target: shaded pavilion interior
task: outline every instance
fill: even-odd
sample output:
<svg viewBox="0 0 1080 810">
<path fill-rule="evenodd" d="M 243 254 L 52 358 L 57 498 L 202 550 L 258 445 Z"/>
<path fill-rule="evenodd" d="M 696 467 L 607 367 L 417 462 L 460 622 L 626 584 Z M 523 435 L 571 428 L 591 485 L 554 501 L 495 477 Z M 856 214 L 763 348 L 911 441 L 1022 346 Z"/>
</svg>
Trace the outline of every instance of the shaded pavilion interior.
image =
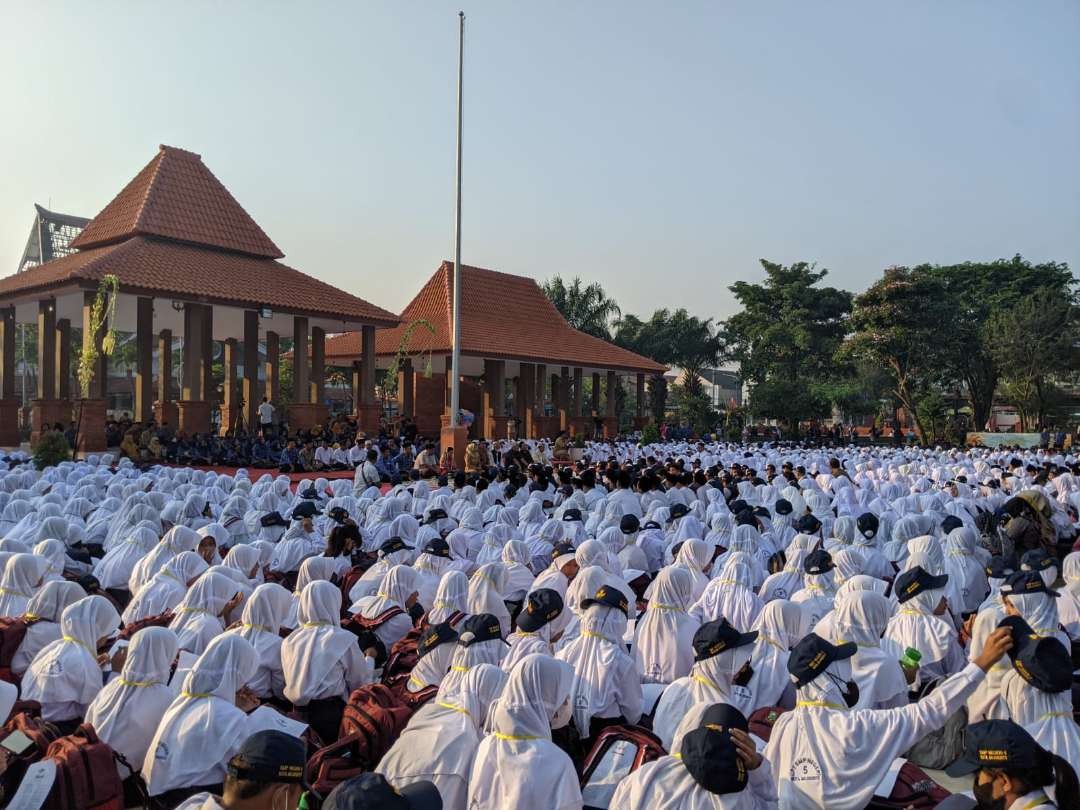
<svg viewBox="0 0 1080 810">
<path fill-rule="evenodd" d="M 243 420 L 248 426 L 257 423 L 256 409 L 264 396 L 276 403 L 280 389 L 280 339 L 291 339 L 295 350 L 292 397 L 288 417 L 292 427 L 308 427 L 325 419 L 325 335 L 354 329 L 360 337 L 352 383 L 357 416 L 365 428 L 377 428 L 380 408 L 376 398 L 375 332 L 399 324 L 396 315 L 283 264 L 283 254 L 195 153 L 163 145 L 155 156 L 70 243 L 71 253 L 0 279 L 0 447 L 19 444 L 15 390 L 15 324 L 37 324 L 37 388 L 31 409 L 33 443 L 46 425 L 79 421 L 79 451 L 104 450 L 105 386 L 108 357 L 99 355 L 87 399 L 73 388 L 71 337 L 72 325 L 82 330 L 83 347 L 95 340 L 99 349 L 107 330 L 92 328 L 91 308 L 103 279 L 110 274 L 120 281 L 113 329 L 137 335 L 134 419 L 165 421 L 190 434 L 210 430 L 212 408 L 220 408 L 222 433 Z M 181 397 L 174 401 L 170 388 L 173 340 L 182 342 Z M 223 343 L 224 382 L 219 403 L 213 372 L 213 344 Z M 260 343 L 265 344 L 265 360 L 260 360 Z"/>
<path fill-rule="evenodd" d="M 605 435 L 614 436 L 618 429 L 614 392 L 621 376 L 635 377 L 637 394 L 636 424 L 645 425 L 645 377 L 667 371 L 665 366 L 571 327 L 532 278 L 462 265 L 461 406 L 477 416 L 469 436 L 488 438 L 525 437 L 529 438 L 554 437 L 562 430 L 592 436 L 600 419 Z M 423 435 L 438 435 L 449 423 L 453 282 L 453 262 L 443 262 L 401 314 L 398 327 L 379 331 L 375 337 L 376 364 L 382 372 L 396 365 L 398 369 L 397 400 L 399 413 L 413 418 Z M 363 353 L 363 335 L 352 332 L 327 339 L 325 362 L 335 365 L 356 362 Z M 432 373 L 428 376 L 418 367 L 417 359 L 430 357 Z M 585 379 L 590 379 L 588 402 L 585 397 Z M 423 319 L 432 329 L 415 323 Z"/>
</svg>

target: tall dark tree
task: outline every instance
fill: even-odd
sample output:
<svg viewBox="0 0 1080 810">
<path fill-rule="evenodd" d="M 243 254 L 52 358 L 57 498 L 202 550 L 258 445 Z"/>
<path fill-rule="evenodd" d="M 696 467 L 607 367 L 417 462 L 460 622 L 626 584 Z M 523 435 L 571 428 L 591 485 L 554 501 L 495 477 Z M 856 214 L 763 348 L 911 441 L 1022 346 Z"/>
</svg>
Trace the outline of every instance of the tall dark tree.
<svg viewBox="0 0 1080 810">
<path fill-rule="evenodd" d="M 828 273 L 804 262 L 785 266 L 762 259 L 761 264 L 767 274 L 764 283 L 737 282 L 729 288 L 742 306 L 742 310 L 728 319 L 722 327 L 728 358 L 739 363 L 741 377 L 750 385 L 750 406 L 755 413 L 778 419 L 794 431 L 801 418 L 826 416 L 831 405 L 829 393 L 842 370 L 837 367 L 835 357 L 847 331 L 847 320 L 852 304 L 851 293 L 835 288 L 817 286 Z"/>
<path fill-rule="evenodd" d="M 568 285 L 560 276 L 556 275 L 541 284 L 545 294 L 572 327 L 586 333 L 605 340 L 611 340 L 611 323 L 620 316 L 621 310 L 617 303 L 607 295 L 602 286 L 596 282 L 585 285 L 579 277 L 574 277 Z"/>
</svg>

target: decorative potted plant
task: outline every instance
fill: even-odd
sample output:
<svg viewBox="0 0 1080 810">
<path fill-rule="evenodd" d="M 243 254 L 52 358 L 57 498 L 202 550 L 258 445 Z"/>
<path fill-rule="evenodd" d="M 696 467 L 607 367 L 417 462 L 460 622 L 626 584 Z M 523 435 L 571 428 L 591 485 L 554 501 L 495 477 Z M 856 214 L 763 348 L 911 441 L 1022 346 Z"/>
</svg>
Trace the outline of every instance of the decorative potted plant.
<svg viewBox="0 0 1080 810">
<path fill-rule="evenodd" d="M 571 447 L 569 449 L 569 455 L 572 462 L 577 462 L 582 460 L 584 456 L 586 445 L 584 435 L 580 432 L 575 434 Z"/>
</svg>

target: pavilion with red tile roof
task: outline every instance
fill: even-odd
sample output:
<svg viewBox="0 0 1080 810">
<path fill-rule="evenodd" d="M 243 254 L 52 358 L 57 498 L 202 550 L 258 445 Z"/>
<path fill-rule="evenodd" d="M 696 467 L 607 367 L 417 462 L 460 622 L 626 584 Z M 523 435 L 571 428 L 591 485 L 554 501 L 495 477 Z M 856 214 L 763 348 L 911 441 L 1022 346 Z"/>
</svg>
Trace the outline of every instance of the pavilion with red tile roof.
<svg viewBox="0 0 1080 810">
<path fill-rule="evenodd" d="M 462 266 L 461 314 L 462 406 L 476 413 L 473 435 L 489 438 L 512 436 L 550 437 L 562 430 L 591 434 L 599 423 L 610 434 L 617 430 L 614 392 L 620 375 L 635 375 L 637 387 L 637 421 L 645 422 L 645 375 L 662 374 L 667 367 L 571 327 L 533 279 L 476 267 Z M 444 262 L 401 313 L 398 327 L 377 332 L 375 339 L 376 364 L 387 369 L 402 356 L 431 355 L 433 373 L 429 378 L 415 372 L 409 359 L 400 363 L 397 394 L 400 413 L 414 418 L 424 435 L 436 434 L 447 419 L 452 326 L 453 262 Z M 326 340 L 326 362 L 346 365 L 362 355 L 362 335 L 352 331 Z M 591 402 L 584 403 L 584 375 L 591 374 Z M 432 329 L 410 327 L 423 319 Z M 603 410 L 601 406 L 601 379 L 605 390 Z"/>
<path fill-rule="evenodd" d="M 70 245 L 76 252 L 0 279 L 0 446 L 18 444 L 15 392 L 15 324 L 36 322 L 38 333 L 37 393 L 32 408 L 33 442 L 46 424 L 69 422 L 75 406 L 83 412 L 79 449 L 100 450 L 104 440 L 104 389 L 108 358 L 102 354 L 86 401 L 71 392 L 70 325 L 83 325 L 83 343 L 104 338 L 104 329 L 92 336 L 91 307 L 103 278 L 115 275 L 120 285 L 113 328 L 137 334 L 137 351 L 134 420 L 167 420 L 189 434 L 210 429 L 210 409 L 220 403 L 224 432 L 243 418 L 249 426 L 257 422 L 256 408 L 264 395 L 273 402 L 279 389 L 279 335 L 291 336 L 297 351 L 289 423 L 298 428 L 324 419 L 324 347 L 326 334 L 359 329 L 372 348 L 359 354 L 353 383 L 358 416 L 367 428 L 378 427 L 379 407 L 375 399 L 374 332 L 399 324 L 396 315 L 283 264 L 281 251 L 195 153 L 163 145 L 155 156 L 86 227 Z M 183 341 L 181 400 L 174 403 L 170 387 L 173 336 Z M 216 387 L 212 370 L 214 341 L 222 341 L 225 376 L 221 403 L 214 402 Z M 260 381 L 260 342 L 265 344 L 265 373 Z"/>
</svg>

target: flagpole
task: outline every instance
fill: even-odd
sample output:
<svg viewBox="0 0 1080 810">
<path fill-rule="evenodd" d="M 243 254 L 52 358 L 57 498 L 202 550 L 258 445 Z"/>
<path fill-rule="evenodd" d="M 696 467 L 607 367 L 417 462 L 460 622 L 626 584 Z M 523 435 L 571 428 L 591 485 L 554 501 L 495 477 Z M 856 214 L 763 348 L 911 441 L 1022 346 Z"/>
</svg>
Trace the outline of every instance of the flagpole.
<svg viewBox="0 0 1080 810">
<path fill-rule="evenodd" d="M 457 427 L 459 418 L 460 398 L 461 292 L 461 210 L 462 188 L 462 135 L 463 79 L 464 13 L 462 10 L 459 14 L 459 57 L 457 91 L 457 141 L 456 164 L 456 196 L 454 233 L 455 245 L 452 312 L 453 321 L 451 401 L 450 406 L 450 427 Z"/>
</svg>

